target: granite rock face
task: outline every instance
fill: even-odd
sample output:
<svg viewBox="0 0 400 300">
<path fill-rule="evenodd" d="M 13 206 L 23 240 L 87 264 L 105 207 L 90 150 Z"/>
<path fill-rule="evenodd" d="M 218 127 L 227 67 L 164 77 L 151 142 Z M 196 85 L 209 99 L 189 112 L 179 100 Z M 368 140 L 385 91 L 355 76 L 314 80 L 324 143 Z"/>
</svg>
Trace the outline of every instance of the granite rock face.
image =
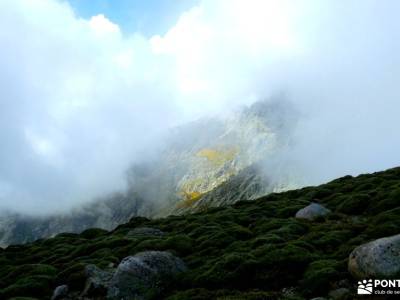
<svg viewBox="0 0 400 300">
<path fill-rule="evenodd" d="M 392 236 L 381 238 L 359 246 L 353 250 L 349 257 L 348 268 L 349 272 L 357 279 L 374 278 L 397 278 L 400 274 L 400 234 Z"/>
</svg>

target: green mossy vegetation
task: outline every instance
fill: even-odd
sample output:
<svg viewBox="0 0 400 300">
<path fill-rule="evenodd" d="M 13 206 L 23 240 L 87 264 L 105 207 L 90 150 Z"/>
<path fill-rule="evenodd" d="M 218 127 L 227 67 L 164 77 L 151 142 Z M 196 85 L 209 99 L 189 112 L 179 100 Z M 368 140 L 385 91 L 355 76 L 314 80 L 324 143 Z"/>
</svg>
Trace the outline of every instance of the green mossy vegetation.
<svg viewBox="0 0 400 300">
<path fill-rule="evenodd" d="M 104 269 L 111 264 L 117 265 L 124 257 L 146 250 L 167 250 L 182 258 L 188 266 L 188 271 L 182 274 L 163 292 L 162 299 L 176 300 L 185 299 L 307 299 L 318 296 L 326 296 L 328 292 L 338 286 L 338 281 L 354 282 L 347 270 L 347 260 L 350 253 L 356 246 L 377 238 L 400 233 L 400 167 L 382 172 L 355 177 L 347 176 L 317 187 L 309 187 L 277 194 L 272 194 L 253 201 L 242 201 L 226 208 L 211 208 L 201 213 L 150 220 L 142 217 L 134 218 L 110 232 L 99 229 L 89 229 L 79 234 L 64 233 L 49 239 L 42 239 L 26 245 L 12 245 L 0 251 L 0 299 L 49 299 L 55 287 L 67 283 L 72 291 L 81 291 L 85 282 L 84 267 L 90 263 Z M 311 221 L 294 218 L 295 212 L 312 202 L 318 202 L 330 209 L 332 213 L 323 218 Z M 127 231 L 140 226 L 157 228 L 165 232 L 165 236 L 126 237 Z"/>
</svg>

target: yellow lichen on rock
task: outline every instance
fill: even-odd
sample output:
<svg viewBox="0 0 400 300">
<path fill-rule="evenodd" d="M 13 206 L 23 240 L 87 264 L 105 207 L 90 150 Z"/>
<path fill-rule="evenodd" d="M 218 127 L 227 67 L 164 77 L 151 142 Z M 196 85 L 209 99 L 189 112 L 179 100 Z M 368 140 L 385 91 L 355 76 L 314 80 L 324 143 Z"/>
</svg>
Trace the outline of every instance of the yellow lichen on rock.
<svg viewBox="0 0 400 300">
<path fill-rule="evenodd" d="M 238 149 L 218 150 L 207 148 L 200 150 L 197 154 L 198 157 L 203 157 L 216 166 L 222 165 L 226 163 L 227 162 L 232 161 L 236 157 L 238 153 Z"/>
<path fill-rule="evenodd" d="M 238 158 L 239 150 L 235 147 L 229 147 L 225 145 L 217 145 L 212 148 L 204 148 L 197 152 L 195 152 L 195 156 L 193 160 L 191 171 L 182 178 L 178 185 L 178 194 L 180 201 L 175 205 L 179 209 L 192 208 L 201 198 L 201 196 L 210 191 L 221 184 L 229 178 L 237 173 L 236 166 L 233 162 Z"/>
<path fill-rule="evenodd" d="M 199 200 L 202 194 L 201 193 L 196 191 L 190 192 L 188 192 L 182 191 L 182 195 L 184 199 L 177 204 L 177 208 L 186 208 L 190 207 L 196 202 Z"/>
</svg>

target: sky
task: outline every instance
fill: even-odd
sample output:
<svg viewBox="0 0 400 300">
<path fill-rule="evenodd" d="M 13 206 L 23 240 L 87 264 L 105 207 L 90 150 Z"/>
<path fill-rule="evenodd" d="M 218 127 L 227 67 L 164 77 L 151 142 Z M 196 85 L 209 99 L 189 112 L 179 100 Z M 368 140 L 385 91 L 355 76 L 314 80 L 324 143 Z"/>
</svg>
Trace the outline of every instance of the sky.
<svg viewBox="0 0 400 300">
<path fill-rule="evenodd" d="M 174 25 L 181 14 L 185 11 L 191 8 L 197 4 L 200 0 L 148 0 L 144 1 L 140 0 L 120 0 L 116 1 L 108 0 L 69 0 L 70 5 L 77 15 L 83 18 L 89 18 L 96 15 L 101 14 L 105 15 L 112 22 L 118 24 L 122 32 L 129 34 L 133 32 L 140 32 L 147 36 L 151 36 L 155 34 L 164 34 L 168 29 Z"/>
<path fill-rule="evenodd" d="M 400 38 L 399 1 L 393 0 L 228 0 L 170 1 L 0 0 L 0 185 L 0 209 L 36 214 L 62 211 L 125 186 L 125 169 L 134 161 L 145 159 L 144 154 L 156 148 L 168 128 L 206 116 L 222 113 L 284 91 L 302 115 L 293 135 L 293 147 L 282 154 L 282 160 L 295 165 L 306 184 L 317 184 L 342 175 L 376 171 L 399 165 L 400 126 Z"/>
</svg>

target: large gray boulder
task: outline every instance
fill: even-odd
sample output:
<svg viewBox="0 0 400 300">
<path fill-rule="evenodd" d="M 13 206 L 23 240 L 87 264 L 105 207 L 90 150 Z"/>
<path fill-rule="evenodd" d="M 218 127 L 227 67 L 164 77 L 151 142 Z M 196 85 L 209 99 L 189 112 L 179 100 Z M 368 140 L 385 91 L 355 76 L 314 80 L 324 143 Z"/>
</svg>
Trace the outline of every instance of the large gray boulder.
<svg viewBox="0 0 400 300">
<path fill-rule="evenodd" d="M 112 279 L 108 290 L 107 299 L 117 300 L 122 299 L 136 299 L 136 300 L 153 298 L 158 295 L 167 284 L 178 274 L 186 270 L 186 266 L 182 260 L 168 252 L 162 251 L 145 251 L 132 256 L 126 257 L 119 265 Z"/>
<path fill-rule="evenodd" d="M 295 217 L 298 218 L 312 220 L 316 219 L 316 218 L 324 216 L 330 213 L 331 211 L 323 206 L 317 203 L 311 203 L 311 204 L 301 209 L 296 213 Z"/>
<path fill-rule="evenodd" d="M 400 274 L 400 234 L 392 236 L 381 238 L 359 246 L 353 250 L 349 257 L 348 268 L 349 272 L 357 279 L 374 278 L 397 278 Z"/>
</svg>

